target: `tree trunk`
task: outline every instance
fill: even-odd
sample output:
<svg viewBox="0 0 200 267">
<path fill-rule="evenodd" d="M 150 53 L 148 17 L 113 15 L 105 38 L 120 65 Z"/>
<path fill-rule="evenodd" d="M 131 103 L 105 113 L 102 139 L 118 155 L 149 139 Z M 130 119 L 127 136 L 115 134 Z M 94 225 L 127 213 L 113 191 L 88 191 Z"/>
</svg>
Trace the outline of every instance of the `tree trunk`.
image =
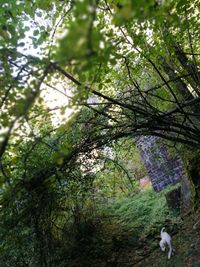
<svg viewBox="0 0 200 267">
<path fill-rule="evenodd" d="M 197 66 L 195 66 L 194 62 L 192 62 L 190 63 L 184 52 L 182 50 L 180 46 L 181 45 L 176 44 L 174 47 L 177 58 L 185 70 L 187 70 L 188 73 L 192 75 L 191 76 L 196 85 L 199 86 L 200 84 L 200 76 L 199 72 L 197 68 Z M 198 89 L 196 93 L 200 96 L 200 93 Z"/>
</svg>

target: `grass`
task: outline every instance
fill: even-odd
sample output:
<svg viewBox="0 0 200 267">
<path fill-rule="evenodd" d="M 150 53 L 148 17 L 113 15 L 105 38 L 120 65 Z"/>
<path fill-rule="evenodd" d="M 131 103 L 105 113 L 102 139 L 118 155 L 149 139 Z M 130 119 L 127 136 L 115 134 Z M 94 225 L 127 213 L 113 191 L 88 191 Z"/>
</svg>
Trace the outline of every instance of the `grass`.
<svg viewBox="0 0 200 267">
<path fill-rule="evenodd" d="M 86 228 L 83 229 L 82 236 L 79 236 L 77 242 L 72 249 L 72 254 L 69 258 L 68 267 L 86 267 L 103 267 L 107 266 L 126 267 L 130 267 L 134 266 L 141 267 L 145 267 L 149 266 L 154 267 L 193 267 L 200 266 L 200 260 L 199 251 L 200 245 L 199 241 L 200 223 L 197 225 L 197 229 L 193 229 L 193 225 L 200 220 L 200 213 L 191 214 L 181 220 L 180 217 L 169 210 L 166 203 L 165 194 L 169 191 L 174 189 L 174 186 L 156 194 L 151 188 L 130 198 L 116 199 L 110 199 L 110 204 L 102 205 L 97 206 L 99 213 L 93 213 L 93 217 L 85 222 Z M 175 253 L 169 261 L 167 258 L 167 253 L 163 253 L 159 248 L 160 234 L 160 230 L 164 225 L 172 237 Z"/>
<path fill-rule="evenodd" d="M 169 210 L 166 204 L 165 194 L 171 190 L 175 188 L 172 185 L 171 187 L 159 193 L 154 192 L 153 189 L 149 189 L 142 192 L 131 198 L 119 199 L 113 203 L 109 205 L 107 209 L 108 209 L 109 213 L 113 214 L 117 223 L 118 223 L 128 229 L 133 229 L 135 233 L 142 231 L 145 236 L 150 235 L 165 225 L 166 221 L 170 224 L 176 223 L 179 218 L 178 216 Z"/>
</svg>

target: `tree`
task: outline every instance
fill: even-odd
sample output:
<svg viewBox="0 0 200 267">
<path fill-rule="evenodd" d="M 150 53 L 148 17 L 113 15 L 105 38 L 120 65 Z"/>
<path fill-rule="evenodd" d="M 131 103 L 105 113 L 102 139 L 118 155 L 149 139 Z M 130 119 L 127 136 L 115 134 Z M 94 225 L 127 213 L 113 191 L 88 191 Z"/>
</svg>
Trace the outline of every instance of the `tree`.
<svg viewBox="0 0 200 267">
<path fill-rule="evenodd" d="M 93 106 L 86 103 L 88 95 L 95 95 L 100 99 L 95 111 L 109 118 L 111 122 L 107 130 L 107 139 L 116 139 L 122 136 L 133 136 L 143 134 L 153 134 L 169 139 L 195 146 L 199 144 L 198 109 L 199 97 L 198 44 L 197 40 L 198 36 L 198 3 L 185 1 L 155 2 L 156 1 L 140 2 L 126 0 L 121 3 L 116 1 L 87 1 L 74 3 L 69 1 L 63 6 L 60 1 L 48 2 L 35 1 L 31 3 L 10 3 L 2 5 L 1 32 L 2 76 L 3 80 L 2 87 L 3 92 L 2 107 L 3 114 L 1 120 L 2 125 L 8 130 L 2 135 L 1 150 L 1 155 L 3 154 L 15 124 L 21 122 L 40 93 L 42 83 L 47 83 L 47 79 L 54 78 L 54 73 L 68 80 L 76 86 L 73 103 L 78 105 L 83 104 L 94 110 Z M 23 41 L 27 38 L 27 33 L 33 25 L 33 33 L 28 42 L 41 50 L 39 56 L 35 57 L 28 54 Z M 67 28 L 67 32 L 59 41 L 59 34 Z M 46 26 L 42 25 L 41 21 L 46 19 Z M 8 18 L 9 24 L 5 25 Z M 17 30 L 13 31 L 14 26 Z"/>
<path fill-rule="evenodd" d="M 0 117 L 1 129 L 0 150 L 1 184 L 0 209 L 2 250 L 0 261 L 9 265 L 16 265 L 47 266 L 56 262 L 53 260 L 62 260 L 65 255 L 65 246 L 60 253 L 60 241 L 64 235 L 65 230 L 70 231 L 65 224 L 66 220 L 71 226 L 76 222 L 76 235 L 80 234 L 80 220 L 87 220 L 80 211 L 80 205 L 87 211 L 88 200 L 94 179 L 93 165 L 98 164 L 101 147 L 113 145 L 114 141 L 124 138 L 132 138 L 139 135 L 156 135 L 166 139 L 196 147 L 200 146 L 199 121 L 199 46 L 198 42 L 199 34 L 198 20 L 199 16 L 199 1 L 174 0 L 166 1 L 145 0 L 100 1 L 96 0 L 74 1 L 44 1 L 40 0 L 28 1 L 11 1 L 1 4 L 0 29 L 0 46 L 1 64 L 0 75 L 2 100 Z M 49 88 L 55 93 L 59 92 L 61 82 L 73 91 L 70 104 L 76 111 L 73 116 L 57 128 L 52 126 L 49 111 L 40 95 L 41 91 Z M 124 165 L 113 161 L 120 175 Z M 9 230 L 16 243 L 9 239 Z M 25 253 L 28 243 L 31 243 L 30 250 Z M 54 259 L 50 255 L 57 251 Z M 63 97 L 67 97 L 67 93 L 63 93 Z M 87 98 L 94 99 L 91 103 Z"/>
</svg>

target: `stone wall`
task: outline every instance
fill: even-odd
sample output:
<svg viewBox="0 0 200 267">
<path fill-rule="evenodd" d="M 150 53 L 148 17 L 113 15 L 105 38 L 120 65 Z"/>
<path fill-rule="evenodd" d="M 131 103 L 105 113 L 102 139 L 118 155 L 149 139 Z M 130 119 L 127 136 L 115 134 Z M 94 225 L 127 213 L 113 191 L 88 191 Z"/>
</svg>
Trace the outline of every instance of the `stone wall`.
<svg viewBox="0 0 200 267">
<path fill-rule="evenodd" d="M 141 156 L 143 160 L 149 176 L 153 187 L 156 192 L 160 191 L 169 185 L 175 184 L 180 181 L 184 174 L 184 170 L 182 162 L 178 155 L 172 157 L 168 152 L 166 146 L 164 145 L 159 137 L 151 136 L 140 136 L 136 141 L 136 143 L 141 152 Z"/>
</svg>

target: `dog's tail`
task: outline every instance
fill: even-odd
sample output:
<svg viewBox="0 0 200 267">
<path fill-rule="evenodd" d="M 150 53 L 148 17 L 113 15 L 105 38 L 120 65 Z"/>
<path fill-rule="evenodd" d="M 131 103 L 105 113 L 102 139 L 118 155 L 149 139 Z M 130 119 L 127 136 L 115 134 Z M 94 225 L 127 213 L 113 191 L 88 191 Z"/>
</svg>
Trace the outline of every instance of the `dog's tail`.
<svg viewBox="0 0 200 267">
<path fill-rule="evenodd" d="M 161 234 L 165 231 L 165 227 L 164 226 L 161 230 Z"/>
</svg>

